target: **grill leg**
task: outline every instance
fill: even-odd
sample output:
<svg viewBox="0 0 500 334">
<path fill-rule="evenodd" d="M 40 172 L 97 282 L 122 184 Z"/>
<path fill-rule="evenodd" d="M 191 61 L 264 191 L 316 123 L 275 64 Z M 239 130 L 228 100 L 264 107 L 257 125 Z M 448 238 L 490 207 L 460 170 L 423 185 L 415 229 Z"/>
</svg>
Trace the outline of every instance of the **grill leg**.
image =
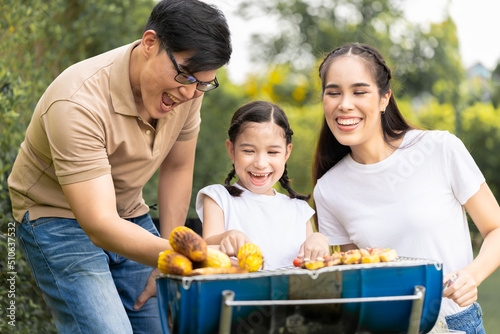
<svg viewBox="0 0 500 334">
<path fill-rule="evenodd" d="M 419 332 L 420 325 L 425 294 L 425 290 L 426 290 L 424 286 L 416 286 L 414 292 L 419 298 L 414 300 L 412 306 L 409 323 L 408 334 L 418 334 Z"/>
<path fill-rule="evenodd" d="M 219 330 L 219 334 L 230 334 L 231 329 L 232 313 L 232 306 L 227 304 L 228 301 L 231 302 L 234 300 L 234 292 L 230 290 L 224 290 L 222 293 L 222 301 L 220 321 Z"/>
</svg>

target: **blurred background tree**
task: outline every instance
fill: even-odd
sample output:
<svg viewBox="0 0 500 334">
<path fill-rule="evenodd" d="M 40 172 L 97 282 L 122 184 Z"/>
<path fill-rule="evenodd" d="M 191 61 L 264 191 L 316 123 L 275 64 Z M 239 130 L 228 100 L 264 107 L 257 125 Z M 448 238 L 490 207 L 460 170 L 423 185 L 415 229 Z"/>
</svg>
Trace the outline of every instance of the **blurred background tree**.
<svg viewBox="0 0 500 334">
<path fill-rule="evenodd" d="M 496 197 L 500 199 L 500 157 L 496 151 L 500 143 L 500 63 L 491 73 L 478 66 L 470 70 L 463 67 L 458 47 L 457 28 L 450 16 L 423 29 L 407 21 L 393 0 L 243 0 L 237 14 L 244 18 L 266 15 L 278 20 L 276 34 L 255 35 L 252 39 L 253 48 L 249 48 L 254 64 L 265 70 L 255 71 L 240 84 L 232 83 L 225 69 L 218 70 L 220 88 L 206 95 L 202 107 L 202 124 L 199 136 L 189 218 L 197 217 L 194 207 L 196 193 L 207 184 L 223 183 L 232 165 L 224 147 L 230 119 L 235 110 L 248 101 L 259 99 L 275 102 L 284 108 L 294 131 L 293 150 L 288 166 L 294 189 L 307 195 L 312 192 L 311 165 L 316 139 L 323 118 L 320 81 L 316 70 L 324 55 L 336 47 L 349 42 L 369 43 L 380 50 L 393 70 L 395 79 L 394 88 L 402 112 L 413 124 L 422 128 L 447 130 L 458 135 L 470 150 Z M 141 38 L 144 26 L 155 0 L 47 0 L 2 0 L 0 4 L 0 125 L 2 154 L 0 160 L 0 253 L 6 253 L 5 223 L 12 220 L 10 203 L 6 181 L 33 110 L 44 90 L 59 73 L 73 63 Z M 55 333 L 54 326 L 36 288 L 27 264 L 17 248 L 18 289 L 16 299 L 19 313 L 17 331 L 24 333 Z M 156 174 L 144 189 L 145 202 L 152 206 L 156 203 L 157 179 Z M 471 234 L 479 245 L 480 239 L 474 226 Z M 0 322 L 0 332 L 11 330 L 4 322 Z M 0 287 L 0 296 L 5 296 L 4 287 Z M 151 211 L 152 217 L 158 217 L 157 211 Z"/>
<path fill-rule="evenodd" d="M 425 93 L 437 95 L 440 102 L 451 102 L 458 97 L 453 96 L 464 77 L 464 72 L 458 50 L 458 41 L 455 24 L 449 15 L 446 21 L 438 24 L 432 24 L 428 32 L 422 30 L 417 26 L 407 21 L 394 1 L 386 0 L 366 0 L 352 1 L 348 0 L 326 1 L 296 0 L 253 0 L 240 3 L 239 14 L 247 18 L 269 15 L 276 17 L 278 29 L 275 34 L 253 35 L 251 53 L 254 62 L 264 62 L 270 64 L 289 64 L 293 73 L 305 72 L 309 74 L 316 61 L 338 46 L 352 42 L 364 43 L 376 46 L 386 57 L 397 79 L 399 94 L 415 97 Z"/>
<path fill-rule="evenodd" d="M 499 62 L 496 67 L 493 71 L 491 75 L 492 99 L 492 103 L 495 109 L 500 107 L 500 62 Z"/>
</svg>

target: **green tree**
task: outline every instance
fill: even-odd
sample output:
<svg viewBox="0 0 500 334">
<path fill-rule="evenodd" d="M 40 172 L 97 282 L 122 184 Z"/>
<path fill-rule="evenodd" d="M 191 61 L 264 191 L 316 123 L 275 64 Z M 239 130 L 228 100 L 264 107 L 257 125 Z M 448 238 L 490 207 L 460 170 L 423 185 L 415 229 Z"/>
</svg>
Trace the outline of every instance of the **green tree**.
<svg viewBox="0 0 500 334">
<path fill-rule="evenodd" d="M 317 135 L 320 130 L 324 116 L 321 102 L 303 106 L 299 106 L 292 104 L 283 104 L 282 106 L 289 119 L 290 125 L 294 132 L 292 140 L 293 146 L 291 155 L 287 163 L 288 174 L 292 182 L 292 188 L 298 192 L 305 195 L 312 194 L 313 187 L 312 184 L 312 167 L 314 155 L 314 149 L 317 143 Z M 286 194 L 286 190 L 281 189 L 280 191 Z M 311 199 L 310 204 L 313 204 Z"/>
<path fill-rule="evenodd" d="M 435 130 L 446 130 L 453 133 L 455 129 L 455 110 L 452 104 L 440 104 L 435 98 L 428 101 L 426 104 L 411 110 L 410 112 L 413 116 L 415 120 L 413 124 L 424 129 Z"/>
<path fill-rule="evenodd" d="M 500 198 L 500 175 L 498 172 L 500 169 L 500 156 L 498 153 L 498 148 L 500 144 L 500 108 L 495 109 L 491 104 L 477 103 L 463 111 L 462 118 L 462 137 L 464 142 L 469 149 L 477 164 L 483 173 L 489 186 L 497 199 Z"/>
<path fill-rule="evenodd" d="M 277 17 L 279 29 L 275 34 L 253 36 L 254 52 L 254 59 L 263 59 L 272 63 L 293 62 L 295 69 L 310 65 L 318 55 L 328 52 L 337 46 L 351 41 L 389 46 L 389 30 L 392 25 L 401 24 L 402 13 L 391 1 L 383 0 L 379 1 L 367 0 L 354 1 L 346 0 L 325 1 L 291 0 L 274 0 L 246 1 L 240 5 L 239 12 L 243 17 L 266 15 Z"/>
<path fill-rule="evenodd" d="M 494 108 L 496 108 L 500 107 L 500 62 L 499 60 L 496 67 L 493 71 L 491 76 L 492 94 L 492 101 Z"/>
<path fill-rule="evenodd" d="M 276 18 L 278 27 L 275 34 L 254 35 L 252 39 L 252 59 L 274 65 L 289 63 L 293 73 L 303 72 L 309 73 L 309 69 L 314 66 L 317 58 L 322 59 L 324 55 L 337 47 L 350 42 L 366 43 L 374 46 L 382 52 L 397 78 L 394 88 L 398 96 L 403 95 L 414 97 L 423 93 L 434 94 L 441 102 L 458 103 L 457 88 L 464 76 L 460 55 L 458 51 L 458 41 L 455 24 L 449 16 L 444 22 L 431 25 L 428 31 L 407 21 L 396 2 L 385 0 L 362 0 L 358 1 L 346 0 L 323 1 L 301 0 L 260 0 L 242 2 L 238 13 L 243 17 L 256 17 L 262 15 L 269 15 Z"/>
</svg>

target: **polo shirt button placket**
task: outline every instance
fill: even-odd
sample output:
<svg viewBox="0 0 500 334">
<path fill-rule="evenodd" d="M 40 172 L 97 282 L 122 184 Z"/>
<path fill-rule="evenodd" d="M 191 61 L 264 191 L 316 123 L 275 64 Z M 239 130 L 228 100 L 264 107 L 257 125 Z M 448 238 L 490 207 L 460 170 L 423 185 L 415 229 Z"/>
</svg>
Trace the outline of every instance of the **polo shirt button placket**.
<svg viewBox="0 0 500 334">
<path fill-rule="evenodd" d="M 149 129 L 145 131 L 146 135 L 150 135 L 151 133 L 151 129 L 150 131 Z"/>
</svg>

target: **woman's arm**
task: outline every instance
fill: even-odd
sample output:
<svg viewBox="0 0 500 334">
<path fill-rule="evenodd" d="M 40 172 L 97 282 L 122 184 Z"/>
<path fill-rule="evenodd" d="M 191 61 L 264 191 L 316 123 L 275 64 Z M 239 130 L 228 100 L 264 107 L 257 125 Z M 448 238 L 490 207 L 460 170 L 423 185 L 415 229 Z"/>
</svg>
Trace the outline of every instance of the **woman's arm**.
<svg viewBox="0 0 500 334">
<path fill-rule="evenodd" d="M 449 273 L 444 278 L 445 282 L 455 274 L 459 276 L 449 288 L 444 291 L 443 296 L 454 300 L 460 306 L 466 306 L 471 304 L 477 300 L 477 287 L 500 266 L 500 207 L 493 194 L 486 183 L 483 183 L 478 192 L 467 201 L 464 206 L 466 210 L 476 225 L 484 240 L 478 255 L 467 267 L 455 273 Z"/>
</svg>

